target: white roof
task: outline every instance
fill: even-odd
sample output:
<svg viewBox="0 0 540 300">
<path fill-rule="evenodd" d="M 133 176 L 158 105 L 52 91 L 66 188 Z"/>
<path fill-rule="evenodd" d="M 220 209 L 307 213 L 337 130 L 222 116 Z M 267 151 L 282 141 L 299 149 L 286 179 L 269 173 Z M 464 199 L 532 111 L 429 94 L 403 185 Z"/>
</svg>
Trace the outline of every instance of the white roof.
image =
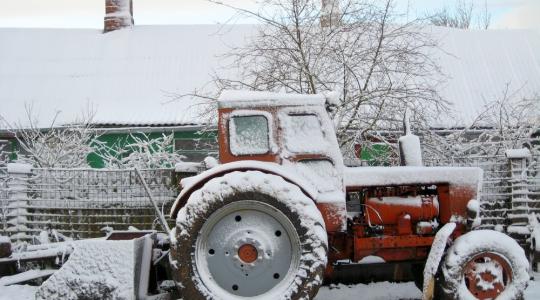
<svg viewBox="0 0 540 300">
<path fill-rule="evenodd" d="M 448 82 L 439 89 L 440 94 L 452 104 L 457 113 L 440 121 L 442 126 L 462 125 L 470 123 L 478 113 L 483 111 L 486 102 L 501 99 L 507 84 L 509 85 L 509 94 L 514 94 L 514 99 L 519 100 L 532 97 L 540 94 L 540 31 L 536 30 L 468 30 L 431 27 L 431 29 L 440 40 L 442 51 L 448 54 L 440 54 L 440 62 L 443 72 L 449 76 Z M 540 102 L 538 108 L 540 112 Z"/>
<path fill-rule="evenodd" d="M 178 26 L 137 26 L 132 29 L 121 30 L 103 34 L 101 30 L 91 29 L 20 29 L 0 28 L 0 114 L 12 122 L 26 119 L 25 103 L 33 105 L 35 112 L 39 113 L 40 126 L 48 126 L 57 109 L 62 112 L 59 116 L 58 123 L 68 123 L 90 104 L 96 112 L 94 123 L 116 125 L 167 125 L 199 122 L 195 101 L 171 101 L 174 95 L 189 93 L 207 83 L 214 68 L 219 66 L 219 55 L 228 49 L 226 43 L 235 43 L 242 40 L 252 26 L 234 25 L 234 34 L 216 25 L 182 25 Z"/>
<path fill-rule="evenodd" d="M 24 103 L 32 104 L 44 126 L 50 121 L 56 110 L 63 111 L 58 122 L 65 123 L 74 122 L 73 117 L 90 104 L 97 112 L 94 122 L 102 124 L 121 125 L 166 125 L 192 123 L 198 123 L 195 101 L 171 102 L 173 95 L 188 93 L 201 88 L 211 79 L 211 75 L 223 62 L 219 56 L 229 49 L 228 45 L 240 45 L 255 29 L 255 25 L 237 25 L 225 28 L 221 25 L 176 25 L 172 26 L 137 26 L 133 28 L 104 34 L 98 29 L 0 29 L 0 114 L 12 122 L 25 118 Z M 452 103 L 457 112 L 454 116 L 439 119 L 441 126 L 459 125 L 471 120 L 477 112 L 481 111 L 485 102 L 501 95 L 506 84 L 510 83 L 510 92 L 520 89 L 517 96 L 529 97 L 540 90 L 540 32 L 533 30 L 465 30 L 431 27 L 431 31 L 441 39 L 442 50 L 439 54 L 441 67 L 451 79 L 439 89 L 443 97 Z"/>
</svg>

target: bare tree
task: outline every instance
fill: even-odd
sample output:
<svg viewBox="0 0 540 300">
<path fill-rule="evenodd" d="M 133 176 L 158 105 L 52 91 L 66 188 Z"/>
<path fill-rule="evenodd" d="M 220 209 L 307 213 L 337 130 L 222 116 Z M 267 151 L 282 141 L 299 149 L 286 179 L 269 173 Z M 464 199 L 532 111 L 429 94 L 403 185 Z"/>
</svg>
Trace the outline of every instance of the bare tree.
<svg viewBox="0 0 540 300">
<path fill-rule="evenodd" d="M 344 152 L 353 153 L 354 144 L 361 142 L 367 147 L 375 141 L 370 133 L 379 128 L 399 128 L 406 106 L 427 120 L 429 113 L 446 109 L 446 104 L 439 96 L 435 88 L 440 71 L 436 62 L 431 59 L 430 53 L 438 44 L 423 30 L 419 20 L 398 23 L 400 15 L 395 12 L 392 0 L 388 0 L 381 4 L 363 0 L 344 0 L 324 1 L 325 7 L 321 6 L 321 0 L 268 0 L 256 11 L 247 10 L 214 0 L 208 0 L 214 3 L 234 8 L 239 16 L 253 18 L 260 23 L 255 34 L 247 39 L 246 44 L 233 46 L 223 59 L 230 62 L 225 68 L 217 71 L 210 85 L 203 89 L 179 97 L 193 96 L 205 99 L 212 103 L 223 89 L 240 89 L 290 92 L 295 93 L 323 93 L 331 90 L 338 91 L 340 103 L 332 114 L 337 130 L 339 140 Z"/>
<path fill-rule="evenodd" d="M 146 133 L 138 132 L 140 133 L 131 133 L 126 140 L 121 140 L 112 145 L 108 145 L 103 142 L 95 141 L 95 152 L 104 160 L 106 168 L 117 169 L 128 169 L 135 168 L 142 169 L 165 168 L 174 167 L 175 164 L 182 161 L 183 156 L 174 151 L 173 146 L 174 136 L 172 133 L 168 135 L 164 134 L 160 137 L 156 138 L 149 137 Z"/>
<path fill-rule="evenodd" d="M 487 156 L 504 155 L 505 150 L 526 147 L 534 153 L 540 154 L 540 145 L 538 137 L 534 137 L 540 133 L 540 105 L 540 96 L 536 95 L 530 98 L 516 98 L 519 90 L 511 92 L 507 84 L 500 97 L 486 102 L 483 109 L 469 125 L 464 128 L 447 132 L 433 131 L 423 132 L 424 156 L 432 158 L 478 156 Z"/>
<path fill-rule="evenodd" d="M 31 106 L 26 106 L 26 110 L 27 124 L 18 123 L 12 124 L 4 118 L 0 116 L 0 118 L 11 133 L 15 136 L 19 148 L 17 160 L 31 164 L 36 167 L 47 168 L 57 167 L 64 168 L 84 167 L 88 166 L 87 161 L 87 156 L 94 151 L 91 146 L 92 140 L 96 137 L 92 125 L 92 120 L 94 113 L 90 111 L 82 113 L 76 121 L 70 125 L 57 125 L 57 118 L 60 112 L 57 112 L 47 127 L 40 127 Z"/>
<path fill-rule="evenodd" d="M 455 8 L 449 8 L 446 6 L 434 13 L 429 14 L 428 19 L 429 23 L 436 26 L 453 27 L 453 28 L 468 29 L 474 26 L 473 22 L 476 18 L 477 27 L 480 29 L 488 29 L 491 23 L 491 14 L 488 9 L 487 0 L 484 3 L 484 7 L 479 9 L 481 10 L 475 13 L 476 10 L 474 4 L 471 0 L 461 0 L 456 3 Z"/>
</svg>

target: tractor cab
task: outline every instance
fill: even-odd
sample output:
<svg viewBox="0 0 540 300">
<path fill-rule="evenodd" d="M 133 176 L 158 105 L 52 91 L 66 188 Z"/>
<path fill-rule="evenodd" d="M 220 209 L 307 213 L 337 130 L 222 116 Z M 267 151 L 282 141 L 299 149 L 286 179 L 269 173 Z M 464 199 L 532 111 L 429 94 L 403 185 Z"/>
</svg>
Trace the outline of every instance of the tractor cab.
<svg viewBox="0 0 540 300">
<path fill-rule="evenodd" d="M 334 218 L 325 220 L 328 228 L 337 230 L 344 229 L 346 225 L 345 196 L 343 181 L 343 161 L 332 122 L 326 110 L 327 100 L 324 95 L 311 95 L 283 94 L 263 92 L 224 91 L 219 100 L 219 120 L 218 124 L 219 140 L 219 157 L 222 164 L 246 160 L 271 162 L 279 164 L 290 173 L 298 175 L 303 178 L 317 190 L 316 201 L 320 210 L 327 211 Z"/>
</svg>

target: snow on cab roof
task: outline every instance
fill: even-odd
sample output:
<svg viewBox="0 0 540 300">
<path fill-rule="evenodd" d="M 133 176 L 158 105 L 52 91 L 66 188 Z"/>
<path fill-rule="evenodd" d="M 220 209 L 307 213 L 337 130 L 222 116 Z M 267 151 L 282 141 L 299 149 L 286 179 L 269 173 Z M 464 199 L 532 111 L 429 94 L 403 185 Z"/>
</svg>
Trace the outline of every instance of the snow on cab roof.
<svg viewBox="0 0 540 300">
<path fill-rule="evenodd" d="M 226 90 L 221 93 L 218 102 L 219 108 L 242 107 L 280 106 L 293 106 L 316 105 L 324 105 L 326 99 L 324 95 L 316 94 L 301 94 L 279 93 L 270 92 L 252 91 Z"/>
</svg>

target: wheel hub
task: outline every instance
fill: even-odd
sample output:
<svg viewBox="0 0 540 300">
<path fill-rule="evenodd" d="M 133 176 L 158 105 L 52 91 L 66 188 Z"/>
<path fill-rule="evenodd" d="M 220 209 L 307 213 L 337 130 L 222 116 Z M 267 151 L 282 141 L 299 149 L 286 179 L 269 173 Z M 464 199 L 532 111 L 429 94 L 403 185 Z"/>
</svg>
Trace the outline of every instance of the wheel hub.
<svg viewBox="0 0 540 300">
<path fill-rule="evenodd" d="M 510 266 L 506 259 L 495 253 L 485 252 L 477 255 L 466 264 L 465 269 L 465 282 L 468 289 L 477 299 L 494 299 L 503 292 L 505 288 L 512 280 L 512 274 Z"/>
<path fill-rule="evenodd" d="M 241 260 L 246 263 L 252 263 L 256 261 L 258 257 L 258 253 L 257 248 L 250 244 L 243 244 L 238 250 L 238 255 Z"/>
</svg>

